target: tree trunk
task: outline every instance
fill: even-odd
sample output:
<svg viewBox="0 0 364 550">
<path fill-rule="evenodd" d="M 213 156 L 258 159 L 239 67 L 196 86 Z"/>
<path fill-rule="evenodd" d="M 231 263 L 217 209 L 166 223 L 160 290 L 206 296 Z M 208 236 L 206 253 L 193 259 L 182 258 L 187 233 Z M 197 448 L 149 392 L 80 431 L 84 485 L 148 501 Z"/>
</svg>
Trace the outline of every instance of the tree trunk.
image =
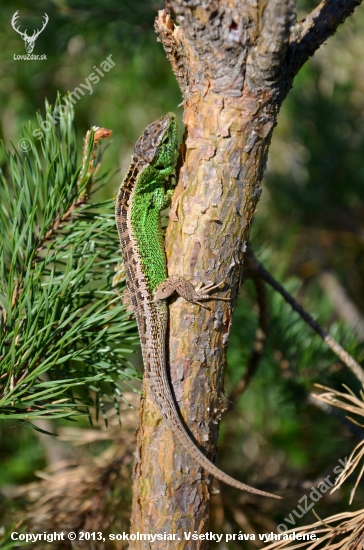
<svg viewBox="0 0 364 550">
<path fill-rule="evenodd" d="M 167 10 L 160 11 L 156 21 L 156 28 L 181 88 L 184 100 L 185 143 L 183 147 L 177 188 L 174 194 L 166 240 L 166 249 L 169 275 L 181 275 L 195 283 L 225 282 L 213 295 L 232 298 L 230 302 L 210 301 L 207 310 L 178 298 L 171 300 L 168 350 L 171 381 L 177 403 L 186 424 L 196 442 L 212 461 L 215 457 L 222 404 L 221 396 L 229 335 L 251 223 L 261 191 L 261 181 L 266 164 L 269 144 L 280 106 L 302 64 L 353 10 L 358 0 L 339 5 L 333 1 L 325 1 L 303 21 L 295 24 L 295 6 L 293 0 L 269 0 L 268 4 L 251 0 L 211 1 L 172 0 L 170 4 L 176 19 L 176 24 Z M 131 533 L 166 533 L 177 538 L 152 542 L 134 541 L 129 544 L 131 549 L 207 549 L 209 542 L 186 540 L 183 532 L 204 534 L 208 529 L 211 480 L 181 448 L 165 425 L 145 383 L 145 394 L 141 406 L 134 477 Z M 271 491 L 271 487 L 258 488 Z"/>
</svg>

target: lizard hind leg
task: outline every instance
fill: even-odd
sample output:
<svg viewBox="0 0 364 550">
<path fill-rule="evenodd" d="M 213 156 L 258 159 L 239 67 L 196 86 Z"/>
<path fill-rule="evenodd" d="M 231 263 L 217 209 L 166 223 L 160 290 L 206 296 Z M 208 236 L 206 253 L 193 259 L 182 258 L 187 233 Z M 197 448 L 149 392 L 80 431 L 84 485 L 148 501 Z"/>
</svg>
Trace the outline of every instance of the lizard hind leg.
<svg viewBox="0 0 364 550">
<path fill-rule="evenodd" d="M 215 300 L 230 301 L 230 298 L 222 298 L 210 296 L 209 292 L 222 285 L 224 281 L 216 285 L 212 284 L 209 284 L 199 289 L 194 287 L 190 282 L 181 277 L 175 276 L 166 278 L 163 282 L 159 284 L 154 293 L 153 299 L 156 301 L 166 299 L 169 297 L 175 292 L 184 299 L 190 302 L 195 303 L 206 309 L 210 309 L 200 302 L 202 300 Z"/>
</svg>

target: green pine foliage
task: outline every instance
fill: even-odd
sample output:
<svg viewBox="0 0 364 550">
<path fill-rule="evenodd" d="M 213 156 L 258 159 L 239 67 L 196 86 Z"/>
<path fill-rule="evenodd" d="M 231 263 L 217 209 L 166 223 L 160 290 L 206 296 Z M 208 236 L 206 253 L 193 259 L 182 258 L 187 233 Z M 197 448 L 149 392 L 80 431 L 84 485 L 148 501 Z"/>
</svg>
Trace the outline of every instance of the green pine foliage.
<svg viewBox="0 0 364 550">
<path fill-rule="evenodd" d="M 0 419 L 9 418 L 25 421 L 41 417 L 64 417 L 87 412 L 89 407 L 95 405 L 104 411 L 104 400 L 116 400 L 122 397 L 123 387 L 139 375 L 127 360 L 136 339 L 136 328 L 122 304 L 119 291 L 111 285 L 120 259 L 119 244 L 115 225 L 112 199 L 96 204 L 85 204 L 81 198 L 91 176 L 77 164 L 77 149 L 72 107 L 68 106 L 58 124 L 50 129 L 37 144 L 30 129 L 23 134 L 32 144 L 29 152 L 6 151 L 7 168 L 0 176 Z M 90 161 L 93 141 L 91 139 L 85 164 Z M 52 107 L 46 104 L 46 115 L 52 115 Z M 60 100 L 58 96 L 53 112 L 57 113 Z M 40 114 L 37 122 L 42 123 Z"/>
</svg>

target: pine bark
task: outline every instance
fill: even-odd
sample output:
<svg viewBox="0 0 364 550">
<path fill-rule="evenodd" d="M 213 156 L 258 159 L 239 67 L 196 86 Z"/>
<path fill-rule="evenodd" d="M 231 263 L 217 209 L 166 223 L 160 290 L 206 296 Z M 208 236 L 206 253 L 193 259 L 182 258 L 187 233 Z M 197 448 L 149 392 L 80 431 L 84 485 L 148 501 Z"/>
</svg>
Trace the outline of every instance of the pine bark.
<svg viewBox="0 0 364 550">
<path fill-rule="evenodd" d="M 166 249 L 169 275 L 181 275 L 194 283 L 225 283 L 213 294 L 231 298 L 231 302 L 213 301 L 208 303 L 209 311 L 179 299 L 171 300 L 168 349 L 170 376 L 174 394 L 186 426 L 196 442 L 211 460 L 215 458 L 222 405 L 222 393 L 228 341 L 251 224 L 261 192 L 261 182 L 266 164 L 270 141 L 281 104 L 292 84 L 293 78 L 303 64 L 360 2 L 356 0 L 347 2 L 324 1 L 303 21 L 296 23 L 294 0 L 271 0 L 267 2 L 248 0 L 220 0 L 206 1 L 170 0 L 170 10 L 161 10 L 156 20 L 156 29 L 180 86 L 184 102 L 185 143 L 181 148 L 178 183 L 173 199 L 166 239 Z M 151 542 L 132 541 L 130 549 L 208 549 L 209 542 L 186 540 L 183 532 L 202 534 L 208 530 L 211 480 L 182 449 L 164 424 L 145 381 L 144 396 L 141 403 L 134 476 L 131 533 L 174 533 L 178 539 Z M 270 492 L 275 488 L 261 486 L 248 479 L 240 480 Z"/>
</svg>

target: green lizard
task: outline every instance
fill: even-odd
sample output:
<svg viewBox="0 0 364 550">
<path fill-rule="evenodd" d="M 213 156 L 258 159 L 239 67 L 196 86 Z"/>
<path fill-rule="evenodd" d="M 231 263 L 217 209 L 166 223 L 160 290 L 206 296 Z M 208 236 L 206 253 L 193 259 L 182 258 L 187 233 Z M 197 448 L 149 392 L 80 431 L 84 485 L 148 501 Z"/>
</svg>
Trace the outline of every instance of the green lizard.
<svg viewBox="0 0 364 550">
<path fill-rule="evenodd" d="M 166 360 L 166 334 L 168 314 L 166 299 L 176 291 L 181 296 L 191 302 L 200 304 L 201 300 L 217 299 L 209 296 L 209 292 L 220 285 L 209 285 L 199 290 L 195 290 L 192 284 L 180 277 L 167 277 L 167 269 L 160 220 L 160 212 L 169 205 L 173 191 L 168 178 L 173 171 L 178 153 L 177 118 L 173 113 L 169 113 L 148 126 L 135 144 L 129 168 L 119 190 L 116 203 L 116 219 L 124 263 L 128 290 L 127 295 L 136 317 L 141 343 L 145 374 L 155 400 L 167 424 L 183 447 L 197 463 L 209 473 L 221 481 L 245 491 L 265 496 L 279 498 L 269 493 L 255 489 L 240 482 L 229 476 L 216 467 L 198 448 L 187 433 L 178 413 L 167 375 Z"/>
</svg>

